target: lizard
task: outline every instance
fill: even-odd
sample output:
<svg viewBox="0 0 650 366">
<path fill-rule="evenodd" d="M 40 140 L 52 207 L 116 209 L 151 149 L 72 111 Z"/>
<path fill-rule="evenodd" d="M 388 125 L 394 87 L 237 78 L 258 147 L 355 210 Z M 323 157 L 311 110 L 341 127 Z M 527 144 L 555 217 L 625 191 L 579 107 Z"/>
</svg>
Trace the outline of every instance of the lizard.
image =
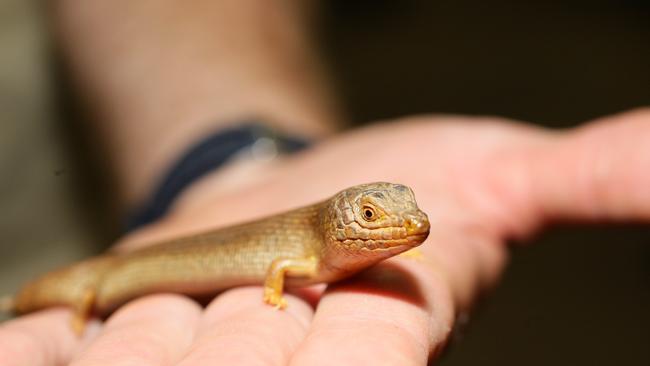
<svg viewBox="0 0 650 366">
<path fill-rule="evenodd" d="M 148 294 L 160 292 L 171 292 L 194 296 L 216 293 L 232 287 L 248 285 L 264 285 L 263 301 L 282 310 L 287 304 L 282 294 L 285 286 L 306 286 L 318 283 L 331 283 L 348 277 L 387 258 L 394 256 L 420 245 L 428 237 L 430 226 L 427 215 L 419 209 L 412 190 L 406 185 L 378 182 L 350 187 L 321 202 L 256 220 L 164 241 L 128 252 L 108 252 L 48 273 L 28 283 L 13 296 L 5 297 L 0 303 L 2 310 L 19 315 L 54 306 L 68 306 L 73 310 L 72 327 L 77 334 L 81 334 L 88 319 L 93 315 L 105 316 L 130 300 Z"/>
</svg>

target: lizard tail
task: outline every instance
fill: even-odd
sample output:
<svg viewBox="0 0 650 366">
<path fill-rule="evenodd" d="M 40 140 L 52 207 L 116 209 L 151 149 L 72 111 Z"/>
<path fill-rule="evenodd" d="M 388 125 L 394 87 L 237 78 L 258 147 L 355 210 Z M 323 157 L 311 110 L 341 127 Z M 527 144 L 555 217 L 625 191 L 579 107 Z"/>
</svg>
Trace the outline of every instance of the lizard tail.
<svg viewBox="0 0 650 366">
<path fill-rule="evenodd" d="M 14 311 L 15 307 L 15 302 L 13 296 L 9 295 L 5 296 L 0 297 L 0 313 L 9 313 Z"/>
</svg>

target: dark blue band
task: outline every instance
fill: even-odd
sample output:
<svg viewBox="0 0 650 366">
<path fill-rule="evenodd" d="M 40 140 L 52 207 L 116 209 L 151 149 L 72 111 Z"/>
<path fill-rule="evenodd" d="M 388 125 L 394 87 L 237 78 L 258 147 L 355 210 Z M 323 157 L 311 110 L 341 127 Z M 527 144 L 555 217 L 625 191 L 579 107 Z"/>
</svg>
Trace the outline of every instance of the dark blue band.
<svg viewBox="0 0 650 366">
<path fill-rule="evenodd" d="M 177 162 L 172 166 L 144 205 L 127 220 L 126 229 L 129 231 L 157 220 L 165 214 L 179 194 L 192 183 L 204 175 L 221 167 L 236 154 L 244 149 L 252 146 L 255 142 L 264 137 L 272 139 L 275 143 L 278 153 L 291 153 L 299 151 L 307 147 L 309 143 L 298 138 L 281 135 L 258 123 L 247 123 L 232 128 L 220 131 L 202 140 L 187 150 Z"/>
</svg>

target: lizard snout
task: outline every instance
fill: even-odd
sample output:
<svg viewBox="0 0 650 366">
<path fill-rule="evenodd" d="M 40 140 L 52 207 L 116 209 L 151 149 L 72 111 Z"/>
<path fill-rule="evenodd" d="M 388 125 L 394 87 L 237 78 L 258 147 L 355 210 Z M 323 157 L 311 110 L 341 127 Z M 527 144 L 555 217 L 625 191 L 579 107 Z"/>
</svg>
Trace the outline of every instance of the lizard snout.
<svg viewBox="0 0 650 366">
<path fill-rule="evenodd" d="M 415 235 L 428 233 L 430 225 L 427 216 L 422 212 L 415 215 L 410 215 L 406 216 L 404 223 L 404 227 L 405 227 L 407 231 L 407 235 Z"/>
</svg>

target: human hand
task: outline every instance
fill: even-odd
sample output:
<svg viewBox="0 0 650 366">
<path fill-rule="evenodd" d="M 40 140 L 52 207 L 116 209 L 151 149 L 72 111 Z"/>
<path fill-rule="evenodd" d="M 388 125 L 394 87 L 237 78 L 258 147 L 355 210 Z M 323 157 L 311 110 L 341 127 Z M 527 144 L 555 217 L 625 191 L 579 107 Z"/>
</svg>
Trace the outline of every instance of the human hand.
<svg viewBox="0 0 650 366">
<path fill-rule="evenodd" d="M 0 359 L 17 365 L 94 364 L 192 365 L 197 364 L 351 364 L 363 361 L 372 364 L 422 365 L 445 346 L 458 313 L 467 310 L 478 292 L 495 284 L 507 259 L 506 239 L 525 239 L 547 222 L 558 220 L 650 220 L 650 146 L 646 141 L 650 130 L 650 111 L 642 110 L 615 116 L 569 132 L 553 132 L 492 118 L 444 117 L 420 117 L 358 130 L 327 141 L 304 154 L 281 160 L 235 190 L 216 190 L 210 177 L 190 188 L 166 219 L 123 240 L 122 247 L 133 247 L 159 239 L 257 217 L 315 201 L 354 184 L 380 180 L 407 184 L 413 188 L 420 207 L 429 215 L 432 232 L 422 248 L 424 259 L 393 258 L 351 279 L 324 289 L 314 288 L 287 295 L 289 307 L 281 312 L 262 304 L 260 287 L 235 288 L 218 296 L 204 309 L 185 297 L 174 295 L 153 295 L 132 302 L 114 313 L 103 326 L 94 321 L 84 339 L 76 339 L 69 326 L 69 311 L 55 308 L 19 318 L 0 327 Z"/>
</svg>

